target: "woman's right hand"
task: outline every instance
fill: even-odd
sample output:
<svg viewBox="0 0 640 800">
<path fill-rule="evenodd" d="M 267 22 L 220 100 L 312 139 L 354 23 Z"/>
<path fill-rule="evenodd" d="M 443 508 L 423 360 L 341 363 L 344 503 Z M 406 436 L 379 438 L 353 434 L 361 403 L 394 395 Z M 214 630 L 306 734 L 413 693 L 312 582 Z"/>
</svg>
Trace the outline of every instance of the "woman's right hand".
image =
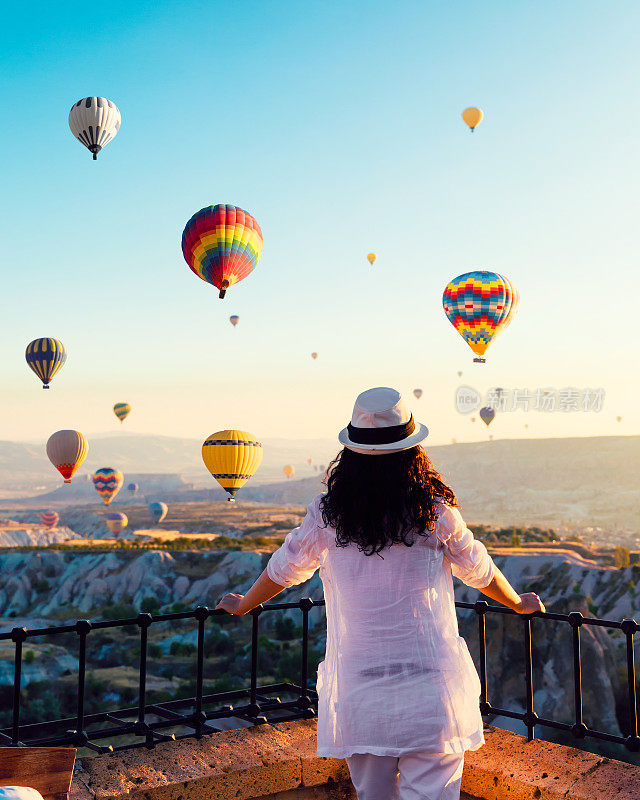
<svg viewBox="0 0 640 800">
<path fill-rule="evenodd" d="M 531 614 L 537 612 L 545 612 L 546 610 L 544 605 L 537 594 L 533 593 L 526 593 L 519 595 L 519 603 L 512 608 L 519 614 Z"/>
</svg>

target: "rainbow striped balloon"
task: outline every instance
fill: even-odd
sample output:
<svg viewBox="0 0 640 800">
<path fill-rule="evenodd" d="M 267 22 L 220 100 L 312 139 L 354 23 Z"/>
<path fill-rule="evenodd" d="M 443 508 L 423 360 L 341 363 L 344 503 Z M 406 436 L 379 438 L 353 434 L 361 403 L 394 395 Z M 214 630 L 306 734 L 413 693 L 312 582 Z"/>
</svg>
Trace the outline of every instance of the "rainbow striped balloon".
<svg viewBox="0 0 640 800">
<path fill-rule="evenodd" d="M 220 290 L 219 297 L 224 298 L 227 288 L 248 276 L 256 266 L 262 253 L 263 239 L 261 230 L 255 219 L 245 211 L 232 205 L 219 204 L 202 209 L 192 216 L 185 227 L 182 237 L 182 249 L 184 257 L 191 270 L 203 280 L 213 285 Z"/>
<path fill-rule="evenodd" d="M 93 474 L 92 479 L 95 487 L 98 493 L 106 505 L 110 503 L 120 490 L 123 484 L 124 478 L 122 473 L 112 468 L 100 468 Z"/>
<path fill-rule="evenodd" d="M 129 414 L 131 410 L 131 406 L 127 403 L 116 403 L 113 407 L 113 411 L 116 416 L 122 423 L 126 418 Z"/>
<path fill-rule="evenodd" d="M 47 510 L 42 513 L 41 518 L 41 522 L 45 527 L 50 528 L 56 526 L 59 520 L 59 516 L 58 513 L 52 510 Z"/>
<path fill-rule="evenodd" d="M 34 373 L 39 377 L 43 384 L 43 389 L 48 389 L 50 381 L 66 362 L 67 354 L 65 347 L 59 340 L 49 337 L 45 337 L 34 340 L 28 344 L 25 355 L 27 363 Z"/>
<path fill-rule="evenodd" d="M 463 274 L 453 279 L 445 288 L 443 296 L 443 306 L 448 319 L 478 357 L 473 360 L 484 364 L 483 356 L 491 342 L 511 321 L 518 306 L 519 296 L 517 290 L 505 276 L 489 271 L 478 270 Z"/>
</svg>

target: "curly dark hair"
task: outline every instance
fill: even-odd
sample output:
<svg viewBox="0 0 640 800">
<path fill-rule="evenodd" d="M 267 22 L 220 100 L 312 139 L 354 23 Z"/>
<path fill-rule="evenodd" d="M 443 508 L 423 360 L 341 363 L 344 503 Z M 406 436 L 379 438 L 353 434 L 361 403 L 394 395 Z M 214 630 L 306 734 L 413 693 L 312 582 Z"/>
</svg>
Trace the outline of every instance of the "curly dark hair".
<svg viewBox="0 0 640 800">
<path fill-rule="evenodd" d="M 387 546 L 398 542 L 412 547 L 416 535 L 427 535 L 434 527 L 437 519 L 436 498 L 452 507 L 458 504 L 453 491 L 444 481 L 420 445 L 400 452 L 383 455 L 362 455 L 345 447 L 330 465 L 327 480 L 327 493 L 321 498 L 320 507 L 324 524 L 336 530 L 336 545 L 343 548 L 354 542 L 365 555 L 379 554 Z"/>
</svg>

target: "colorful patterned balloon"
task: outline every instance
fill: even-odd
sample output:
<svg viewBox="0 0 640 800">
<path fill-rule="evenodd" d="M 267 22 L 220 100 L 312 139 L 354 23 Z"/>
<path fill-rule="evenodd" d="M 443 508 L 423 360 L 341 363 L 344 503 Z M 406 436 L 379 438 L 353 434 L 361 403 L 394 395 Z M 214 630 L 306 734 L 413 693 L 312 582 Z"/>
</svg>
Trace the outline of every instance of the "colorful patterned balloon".
<svg viewBox="0 0 640 800">
<path fill-rule="evenodd" d="M 71 478 L 85 459 L 88 452 L 88 444 L 83 434 L 75 430 L 62 430 L 50 435 L 46 445 L 46 451 L 50 461 L 63 477 L 65 483 L 71 483 Z"/>
<path fill-rule="evenodd" d="M 113 407 L 114 413 L 121 423 L 124 421 L 129 414 L 131 410 L 131 406 L 127 403 L 116 403 Z"/>
<path fill-rule="evenodd" d="M 43 512 L 41 516 L 41 522 L 45 527 L 50 528 L 55 527 L 59 521 L 59 517 L 58 513 L 52 510 L 48 510 Z"/>
<path fill-rule="evenodd" d="M 48 385 L 55 374 L 59 371 L 66 361 L 67 355 L 64 345 L 58 339 L 47 337 L 34 340 L 28 344 L 25 355 L 27 363 L 34 373 L 39 377 L 43 384 L 43 389 L 49 389 Z"/>
<path fill-rule="evenodd" d="M 116 536 L 124 530 L 128 524 L 128 518 L 124 513 L 118 512 L 114 512 L 107 515 L 107 525 L 110 531 Z"/>
<path fill-rule="evenodd" d="M 245 278 L 253 271 L 261 256 L 263 244 L 262 232 L 256 220 L 249 214 L 241 209 L 231 205 L 220 204 L 201 209 L 188 221 L 182 236 L 182 249 L 184 257 L 191 270 L 203 280 L 213 285 L 220 290 L 219 297 L 223 298 L 227 289 L 234 284 Z"/>
<path fill-rule="evenodd" d="M 118 493 L 123 485 L 124 477 L 122 473 L 110 467 L 99 468 L 93 475 L 92 479 L 95 487 L 98 493 L 106 505 L 110 503 Z"/>
<path fill-rule="evenodd" d="M 148 509 L 151 518 L 153 522 L 157 524 L 163 521 L 166 516 L 168 511 L 168 507 L 165 503 L 159 502 L 153 502 L 149 504 Z"/>
<path fill-rule="evenodd" d="M 135 495 L 139 488 L 138 484 L 133 482 L 128 484 L 127 489 L 131 494 L 132 496 Z"/>
<path fill-rule="evenodd" d="M 448 319 L 478 357 L 473 362 L 485 363 L 483 355 L 491 342 L 511 321 L 518 305 L 519 295 L 512 283 L 505 277 L 493 272 L 479 270 L 463 274 L 455 278 L 446 286 L 443 296 L 443 306 Z"/>
<path fill-rule="evenodd" d="M 237 315 L 231 315 L 229 319 L 229 320 L 233 327 L 236 327 L 239 321 L 239 316 Z"/>
</svg>

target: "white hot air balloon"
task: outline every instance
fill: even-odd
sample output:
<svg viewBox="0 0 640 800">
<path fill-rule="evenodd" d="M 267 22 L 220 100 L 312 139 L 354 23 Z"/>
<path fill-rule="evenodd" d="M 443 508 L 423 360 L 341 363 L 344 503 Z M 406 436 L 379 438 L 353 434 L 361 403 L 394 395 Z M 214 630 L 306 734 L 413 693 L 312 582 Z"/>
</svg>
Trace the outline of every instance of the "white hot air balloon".
<svg viewBox="0 0 640 800">
<path fill-rule="evenodd" d="M 121 115 L 116 105 L 111 101 L 102 97 L 88 97 L 80 100 L 72 106 L 69 115 L 69 125 L 73 134 L 93 155 L 93 160 L 97 160 L 97 153 L 117 135 L 121 122 Z"/>
</svg>

